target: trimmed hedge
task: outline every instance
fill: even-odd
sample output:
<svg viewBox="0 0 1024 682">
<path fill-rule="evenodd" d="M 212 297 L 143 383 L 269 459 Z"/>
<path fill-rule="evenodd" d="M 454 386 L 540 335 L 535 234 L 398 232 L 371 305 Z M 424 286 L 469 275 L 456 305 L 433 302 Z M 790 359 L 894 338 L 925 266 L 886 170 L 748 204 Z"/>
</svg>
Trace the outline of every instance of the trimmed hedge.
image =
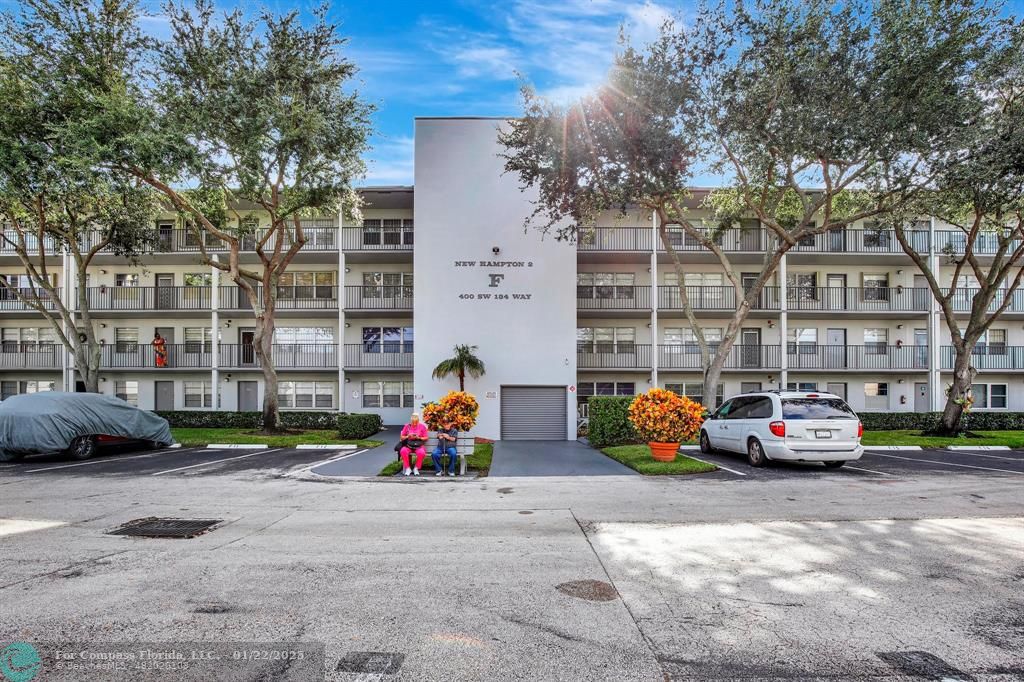
<svg viewBox="0 0 1024 682">
<path fill-rule="evenodd" d="M 941 419 L 941 413 L 937 412 L 918 413 L 914 412 L 879 413 L 863 413 L 858 414 L 866 430 L 875 431 L 902 430 L 917 430 L 926 431 L 935 428 Z M 1024 430 L 1024 412 L 982 412 L 976 411 L 964 416 L 962 426 L 969 430 L 986 431 L 1009 430 Z"/>
<path fill-rule="evenodd" d="M 282 427 L 292 429 L 338 430 L 340 438 L 349 439 L 365 438 L 378 433 L 383 423 L 379 415 L 308 411 L 282 411 L 281 416 Z M 257 429 L 262 427 L 262 412 L 241 412 L 196 410 L 194 411 L 167 411 L 155 413 L 168 420 L 170 427 L 193 428 L 212 428 Z"/>
<path fill-rule="evenodd" d="M 616 445 L 638 443 L 638 437 L 628 417 L 629 407 L 633 400 L 633 396 L 601 396 L 590 398 L 588 402 L 589 419 L 588 440 L 594 447 L 601 448 Z"/>
</svg>

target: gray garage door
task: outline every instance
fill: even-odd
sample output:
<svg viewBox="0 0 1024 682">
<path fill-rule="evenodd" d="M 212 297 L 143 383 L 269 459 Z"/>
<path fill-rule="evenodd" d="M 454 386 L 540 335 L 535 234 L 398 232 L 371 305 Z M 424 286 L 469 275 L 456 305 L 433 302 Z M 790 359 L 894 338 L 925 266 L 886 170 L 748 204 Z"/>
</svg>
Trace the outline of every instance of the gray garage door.
<svg viewBox="0 0 1024 682">
<path fill-rule="evenodd" d="M 506 386 L 501 388 L 501 439 L 506 440 L 567 440 L 567 400 L 565 387 L 521 386 Z"/>
</svg>

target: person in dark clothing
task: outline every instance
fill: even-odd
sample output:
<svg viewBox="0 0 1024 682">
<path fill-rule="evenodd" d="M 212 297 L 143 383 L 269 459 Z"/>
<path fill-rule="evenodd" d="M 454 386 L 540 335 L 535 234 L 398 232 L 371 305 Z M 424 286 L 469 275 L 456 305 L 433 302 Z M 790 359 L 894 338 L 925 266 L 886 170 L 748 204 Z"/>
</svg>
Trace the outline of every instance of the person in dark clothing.
<svg viewBox="0 0 1024 682">
<path fill-rule="evenodd" d="M 449 476 L 456 476 L 457 446 L 458 431 L 454 427 L 451 422 L 445 422 L 437 432 L 437 445 L 431 456 L 436 470 L 436 476 L 444 476 L 445 472 L 442 462 L 443 455 L 447 454 L 449 458 Z"/>
</svg>

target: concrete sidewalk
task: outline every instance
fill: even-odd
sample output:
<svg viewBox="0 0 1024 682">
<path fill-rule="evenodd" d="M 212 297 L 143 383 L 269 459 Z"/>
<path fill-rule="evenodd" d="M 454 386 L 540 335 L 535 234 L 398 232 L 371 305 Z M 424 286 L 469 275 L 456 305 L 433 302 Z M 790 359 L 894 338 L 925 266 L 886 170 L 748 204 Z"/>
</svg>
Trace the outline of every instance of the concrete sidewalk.
<svg viewBox="0 0 1024 682">
<path fill-rule="evenodd" d="M 494 445 L 494 454 L 489 476 L 494 477 L 575 476 L 638 476 L 637 472 L 611 459 L 597 450 L 576 441 L 496 441 Z"/>
</svg>

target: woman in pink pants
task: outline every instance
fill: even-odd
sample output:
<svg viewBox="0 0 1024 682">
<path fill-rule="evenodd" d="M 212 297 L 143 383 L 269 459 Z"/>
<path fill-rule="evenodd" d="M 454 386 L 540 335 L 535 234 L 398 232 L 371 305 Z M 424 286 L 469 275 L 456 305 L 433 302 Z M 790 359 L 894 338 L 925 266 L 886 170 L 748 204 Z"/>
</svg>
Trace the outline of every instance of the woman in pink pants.
<svg viewBox="0 0 1024 682">
<path fill-rule="evenodd" d="M 401 434 L 403 445 L 400 450 L 400 454 L 403 465 L 403 472 L 405 476 L 413 475 L 419 476 L 421 467 L 426 454 L 424 446 L 428 438 L 428 430 L 426 425 L 420 421 L 419 413 L 413 413 L 408 424 L 403 427 Z M 410 469 L 410 454 L 413 450 L 416 455 L 415 467 Z"/>
</svg>

